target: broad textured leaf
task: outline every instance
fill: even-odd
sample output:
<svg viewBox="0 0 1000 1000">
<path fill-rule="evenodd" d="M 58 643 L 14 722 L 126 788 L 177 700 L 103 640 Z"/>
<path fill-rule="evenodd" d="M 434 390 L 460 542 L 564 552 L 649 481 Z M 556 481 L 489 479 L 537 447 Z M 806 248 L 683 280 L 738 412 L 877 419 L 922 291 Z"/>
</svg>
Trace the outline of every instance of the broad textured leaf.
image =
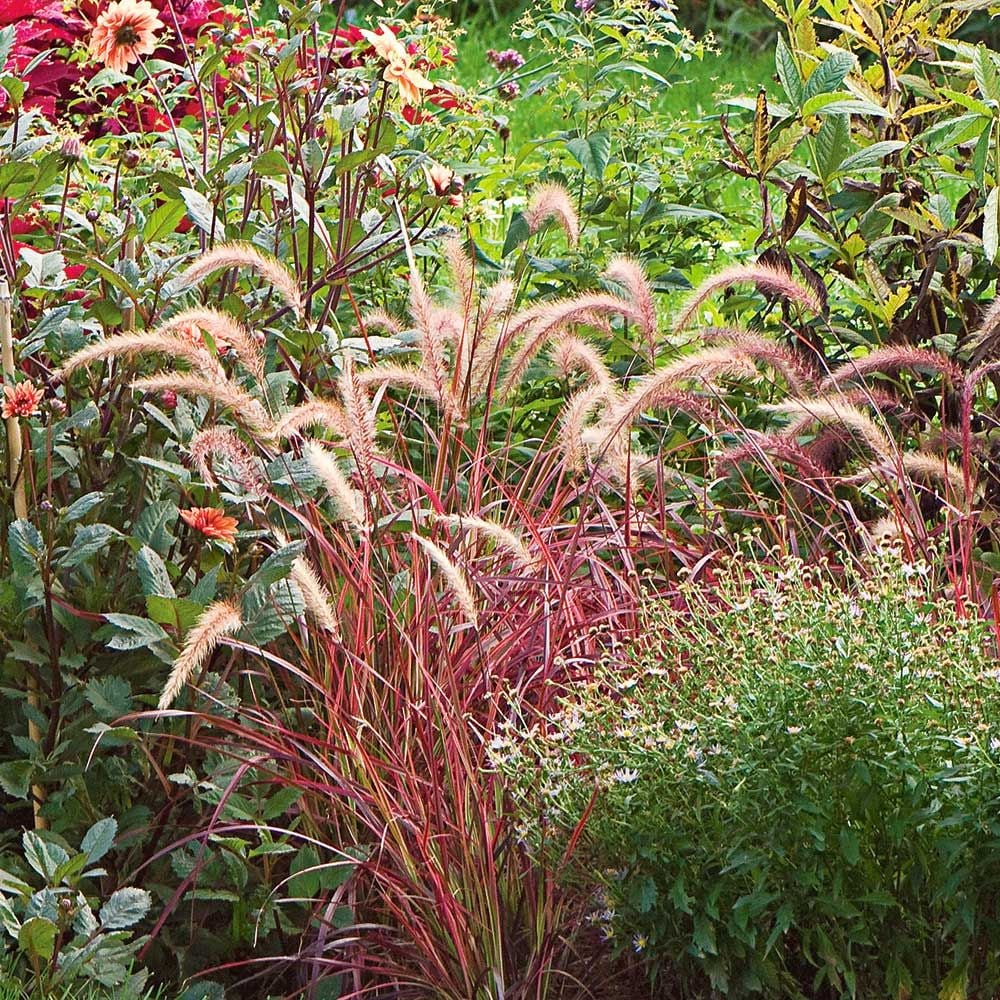
<svg viewBox="0 0 1000 1000">
<path fill-rule="evenodd" d="M 787 98 L 797 108 L 801 106 L 803 98 L 803 84 L 792 54 L 783 39 L 779 36 L 776 46 L 775 57 L 776 71 Z"/>
<path fill-rule="evenodd" d="M 184 203 L 174 200 L 169 200 L 156 207 L 149 216 L 143 229 L 143 239 L 145 243 L 156 242 L 172 235 L 186 214 L 186 207 Z"/>
<path fill-rule="evenodd" d="M 113 539 L 120 536 L 120 532 L 108 524 L 99 523 L 78 526 L 69 548 L 58 560 L 58 565 L 62 568 L 73 568 L 82 564 L 107 547 Z"/>
<path fill-rule="evenodd" d="M 148 596 L 152 595 L 170 598 L 176 597 L 166 565 L 163 560 L 156 551 L 145 544 L 136 555 L 137 570 L 144 595 Z"/>
<path fill-rule="evenodd" d="M 838 90 L 855 62 L 855 58 L 851 53 L 842 51 L 833 53 L 815 68 L 806 82 L 802 96 L 804 102 L 818 95 L 825 94 Z"/>
<path fill-rule="evenodd" d="M 981 95 L 985 100 L 1000 101 L 1000 76 L 992 53 L 982 44 L 978 44 L 973 60 L 974 76 Z"/>
<path fill-rule="evenodd" d="M 167 633 L 156 623 L 148 619 L 130 615 L 113 613 L 105 615 L 105 620 L 117 630 L 117 634 L 113 635 L 106 644 L 109 649 L 128 650 L 146 647 L 168 639 Z"/>
<path fill-rule="evenodd" d="M 33 762 L 23 760 L 19 761 L 10 761 L 0 764 L 0 787 L 6 795 L 14 799 L 27 799 L 33 770 Z"/>
<path fill-rule="evenodd" d="M 46 961 L 52 958 L 54 953 L 57 928 L 55 924 L 43 917 L 35 917 L 26 921 L 20 928 L 18 935 L 18 944 L 21 950 L 33 959 L 41 959 Z"/>
<path fill-rule="evenodd" d="M 109 720 L 118 718 L 128 713 L 132 708 L 132 692 L 129 682 L 124 678 L 109 675 L 90 680 L 84 691 L 85 696 L 100 719 Z"/>
<path fill-rule="evenodd" d="M 195 225 L 205 233 L 211 233 L 218 230 L 218 225 L 212 205 L 204 195 L 192 188 L 182 187 L 180 193 L 186 207 L 188 216 Z"/>
<path fill-rule="evenodd" d="M 602 180 L 609 159 L 611 146 L 610 134 L 602 130 L 585 137 L 579 137 L 569 140 L 566 144 L 566 148 L 582 167 L 585 174 L 596 180 Z"/>
<path fill-rule="evenodd" d="M 62 519 L 70 523 L 85 516 L 105 499 L 106 493 L 95 491 L 85 494 L 74 501 L 62 511 Z"/>
<path fill-rule="evenodd" d="M 832 115 L 824 120 L 816 137 L 816 149 L 820 172 L 824 178 L 829 178 L 838 170 L 848 151 L 850 139 L 850 120 L 848 115 Z"/>
<path fill-rule="evenodd" d="M 152 901 L 150 894 L 145 890 L 133 887 L 128 887 L 116 890 L 99 910 L 99 919 L 103 928 L 112 930 L 130 927 L 145 917 L 150 908 Z"/>
<path fill-rule="evenodd" d="M 81 842 L 81 849 L 88 857 L 89 862 L 94 862 L 105 856 L 112 846 L 117 833 L 118 825 L 116 819 L 108 817 L 98 821 L 87 831 Z"/>
<path fill-rule="evenodd" d="M 33 575 L 38 568 L 40 557 L 44 548 L 44 540 L 36 527 L 29 521 L 24 518 L 11 522 L 8 532 L 8 538 L 12 568 L 15 574 L 24 575 Z"/>
<path fill-rule="evenodd" d="M 888 140 L 874 143 L 852 154 L 842 161 L 838 169 L 839 173 L 848 174 L 852 172 L 881 166 L 884 158 L 904 148 L 907 143 L 897 140 Z"/>
<path fill-rule="evenodd" d="M 512 217 L 508 228 L 501 256 L 506 257 L 517 247 L 525 242 L 531 234 L 527 221 L 521 212 L 515 212 Z"/>
<path fill-rule="evenodd" d="M 248 581 L 246 589 L 261 588 L 266 588 L 288 576 L 295 560 L 304 550 L 304 542 L 298 541 L 287 544 L 270 555 Z"/>
<path fill-rule="evenodd" d="M 25 859 L 35 872 L 49 880 L 60 865 L 67 861 L 69 857 L 68 853 L 59 845 L 45 841 L 35 831 L 27 831 L 21 836 Z"/>
</svg>

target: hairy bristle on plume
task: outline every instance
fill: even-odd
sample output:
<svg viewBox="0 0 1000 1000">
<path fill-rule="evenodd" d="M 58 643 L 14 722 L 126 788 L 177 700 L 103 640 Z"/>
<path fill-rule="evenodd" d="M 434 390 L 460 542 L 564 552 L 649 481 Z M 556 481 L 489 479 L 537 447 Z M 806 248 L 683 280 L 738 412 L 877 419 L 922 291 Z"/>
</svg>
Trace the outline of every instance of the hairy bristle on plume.
<svg viewBox="0 0 1000 1000">
<path fill-rule="evenodd" d="M 839 425 L 850 430 L 868 446 L 879 458 L 891 462 L 895 462 L 898 451 L 888 437 L 866 413 L 854 406 L 835 398 L 821 398 L 813 400 L 795 400 L 764 406 L 767 411 L 799 418 L 805 424 L 815 423 Z"/>
<path fill-rule="evenodd" d="M 808 479 L 819 481 L 827 478 L 826 473 L 798 443 L 782 435 L 757 432 L 750 432 L 746 441 L 742 444 L 724 452 L 715 459 L 714 466 L 717 473 L 746 461 L 752 461 L 760 465 L 766 459 L 773 458 L 795 467 Z"/>
<path fill-rule="evenodd" d="M 158 705 L 159 710 L 167 710 L 176 699 L 185 685 L 207 662 L 223 637 L 235 634 L 243 625 L 240 612 L 235 605 L 227 601 L 219 601 L 208 606 L 188 634 L 184 647 L 175 661 L 161 694 Z"/>
<path fill-rule="evenodd" d="M 306 610 L 316 624 L 336 638 L 340 638 L 340 625 L 335 611 L 332 597 L 308 560 L 300 554 L 293 563 L 290 576 L 298 587 L 302 595 Z"/>
<path fill-rule="evenodd" d="M 376 439 L 375 420 L 366 390 L 358 380 L 357 371 L 351 358 L 345 358 L 341 374 L 338 379 L 338 386 L 347 420 L 347 439 L 362 479 L 364 490 L 373 491 L 376 483 L 374 464 L 379 456 Z"/>
<path fill-rule="evenodd" d="M 211 487 L 217 486 L 217 478 L 211 464 L 212 459 L 221 457 L 228 461 L 235 473 L 234 481 L 258 493 L 268 493 L 268 484 L 262 473 L 259 463 L 244 443 L 232 429 L 221 427 L 210 427 L 196 433 L 190 444 L 190 454 L 204 481 Z"/>
<path fill-rule="evenodd" d="M 179 313 L 163 321 L 154 332 L 175 334 L 179 331 L 193 326 L 209 334 L 218 348 L 224 345 L 231 347 L 244 367 L 254 375 L 258 382 L 264 382 L 264 358 L 259 341 L 240 323 L 226 313 L 210 308 L 193 308 Z"/>
<path fill-rule="evenodd" d="M 617 255 L 611 258 L 604 275 L 624 288 L 636 309 L 639 318 L 637 323 L 647 342 L 651 358 L 655 357 L 658 328 L 658 322 L 653 290 L 644 270 L 640 264 L 632 258 L 624 255 Z"/>
<path fill-rule="evenodd" d="M 501 525 L 485 519 L 466 515 L 447 515 L 436 519 L 449 525 L 484 537 L 494 542 L 498 550 L 507 554 L 522 571 L 535 572 L 539 567 L 541 560 L 531 554 L 523 541 L 516 533 Z"/>
<path fill-rule="evenodd" d="M 641 412 L 648 409 L 664 408 L 689 395 L 678 393 L 677 386 L 682 382 L 698 379 L 706 381 L 723 374 L 740 377 L 756 377 L 758 373 L 754 365 L 740 351 L 728 346 L 719 346 L 705 349 L 679 358 L 666 367 L 642 378 L 632 387 L 619 405 L 610 413 L 606 422 L 612 429 L 629 426 Z"/>
<path fill-rule="evenodd" d="M 814 290 L 799 282 L 788 271 L 763 264 L 734 265 L 710 277 L 692 293 L 674 323 L 674 332 L 680 332 L 687 326 L 701 305 L 716 291 L 742 283 L 753 283 L 763 292 L 780 296 L 789 301 L 795 302 L 819 315 L 823 313 L 823 304 Z"/>
<path fill-rule="evenodd" d="M 444 244 L 444 253 L 456 295 L 458 299 L 460 313 L 467 320 L 476 307 L 475 281 L 475 266 L 462 241 L 455 236 L 446 240 Z"/>
<path fill-rule="evenodd" d="M 580 229 L 579 220 L 568 191 L 562 186 L 556 183 L 545 183 L 537 186 L 532 193 L 527 207 L 523 213 L 530 233 L 535 234 L 548 219 L 555 219 L 564 230 L 570 245 L 575 245 L 579 238 Z"/>
<path fill-rule="evenodd" d="M 284 413 L 275 424 L 275 435 L 279 438 L 286 438 L 300 432 L 305 428 L 319 426 L 334 433 L 341 441 L 345 441 L 350 437 L 349 422 L 344 409 L 340 404 L 330 400 L 313 399 L 297 406 Z"/>
<path fill-rule="evenodd" d="M 332 499 L 337 516 L 362 531 L 366 525 L 363 502 L 359 495 L 351 486 L 335 458 L 321 445 L 314 441 L 309 441 L 304 445 L 303 452 L 311 467 L 324 484 Z"/>
<path fill-rule="evenodd" d="M 132 358 L 147 355 L 163 355 L 186 362 L 199 372 L 208 377 L 215 377 L 220 371 L 218 362 L 208 354 L 207 350 L 179 337 L 160 331 L 119 334 L 91 344 L 71 355 L 55 373 L 56 378 L 64 380 L 80 368 L 111 357 L 127 357 Z"/>
<path fill-rule="evenodd" d="M 603 315 L 619 315 L 635 321 L 639 316 L 632 303 L 623 298 L 605 293 L 586 293 L 577 297 L 550 302 L 531 307 L 512 317 L 501 343 L 502 348 L 514 342 L 523 332 L 527 337 L 512 359 L 499 389 L 501 397 L 509 394 L 520 381 L 532 359 L 552 336 L 565 330 L 570 326 L 584 324 L 592 325 Z"/>
<path fill-rule="evenodd" d="M 229 409 L 237 422 L 263 437 L 273 438 L 273 424 L 258 400 L 226 379 L 210 379 L 194 374 L 163 372 L 156 375 L 134 380 L 132 386 L 136 391 L 151 392 L 173 391 L 183 395 L 200 396 Z"/>
<path fill-rule="evenodd" d="M 971 339 L 971 363 L 977 365 L 990 360 L 996 353 L 997 348 L 1000 343 L 1000 297 L 997 297 L 985 311 L 979 324 Z"/>
<path fill-rule="evenodd" d="M 375 309 L 362 316 L 362 325 L 366 331 L 379 330 L 392 336 L 402 333 L 405 328 L 404 323 L 397 317 L 383 309 Z"/>
<path fill-rule="evenodd" d="M 415 533 L 411 533 L 411 537 L 420 545 L 442 573 L 460 608 L 473 625 L 478 624 L 478 614 L 470 585 L 463 574 L 442 549 L 433 542 Z"/>
<path fill-rule="evenodd" d="M 563 378 L 567 378 L 575 372 L 581 372 L 588 376 L 588 381 L 610 389 L 614 383 L 612 376 L 596 348 L 584 339 L 574 335 L 565 335 L 556 339 L 552 346 L 550 354 L 553 365 Z"/>
<path fill-rule="evenodd" d="M 728 344 L 747 357 L 771 367 L 783 377 L 790 390 L 797 395 L 804 395 L 807 389 L 814 389 L 816 382 L 814 373 L 803 361 L 801 355 L 789 348 L 751 332 L 732 329 L 727 331 L 717 331 L 718 335 L 706 338 L 713 344 L 724 345 Z"/>
<path fill-rule="evenodd" d="M 220 244 L 199 258 L 172 282 L 175 288 L 182 289 L 198 285 L 209 276 L 222 269 L 251 270 L 270 283 L 300 320 L 304 314 L 304 307 L 300 292 L 294 276 L 276 259 L 245 243 Z"/>
<path fill-rule="evenodd" d="M 908 347 L 888 347 L 875 350 L 864 357 L 850 360 L 834 369 L 820 386 L 824 392 L 848 382 L 861 379 L 870 374 L 894 374 L 901 371 L 922 369 L 935 372 L 953 381 L 958 381 L 961 377 L 960 369 L 946 356 L 938 351 Z"/>
<path fill-rule="evenodd" d="M 561 413 L 558 437 L 558 446 L 562 454 L 565 466 L 571 471 L 582 471 L 584 467 L 583 435 L 589 421 L 596 410 L 601 406 L 613 401 L 618 397 L 607 386 L 599 383 L 585 387 L 569 397 Z"/>
<path fill-rule="evenodd" d="M 901 472 L 913 480 L 938 482 L 949 488 L 960 502 L 964 502 L 966 494 L 966 483 L 960 467 L 954 463 L 950 463 L 938 455 L 928 454 L 924 452 L 902 452 L 895 461 L 878 463 L 861 470 L 856 474 L 844 479 L 848 483 L 860 483 L 876 480 L 892 479 L 899 482 Z"/>
</svg>

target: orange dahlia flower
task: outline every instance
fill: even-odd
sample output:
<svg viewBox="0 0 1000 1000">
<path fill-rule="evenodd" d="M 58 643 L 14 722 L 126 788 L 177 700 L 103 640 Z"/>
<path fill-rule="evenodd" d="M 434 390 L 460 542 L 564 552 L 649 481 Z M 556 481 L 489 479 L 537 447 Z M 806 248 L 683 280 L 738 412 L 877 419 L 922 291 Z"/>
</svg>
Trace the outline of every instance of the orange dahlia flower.
<svg viewBox="0 0 1000 1000">
<path fill-rule="evenodd" d="M 384 79 L 388 82 L 398 84 L 403 104 L 417 106 L 422 102 L 420 91 L 432 88 L 432 83 L 411 65 L 408 59 L 393 58 L 388 64 L 383 74 Z"/>
<path fill-rule="evenodd" d="M 238 523 L 236 519 L 225 515 L 223 510 L 212 508 L 194 508 L 180 511 L 180 516 L 189 526 L 208 538 L 217 540 L 230 544 L 235 542 Z"/>
<path fill-rule="evenodd" d="M 98 16 L 89 44 L 89 52 L 98 61 L 119 72 L 124 72 L 131 63 L 138 62 L 141 56 L 151 54 L 158 45 L 157 31 L 165 26 L 158 17 L 158 11 L 146 0 L 115 0 Z"/>
<path fill-rule="evenodd" d="M 39 405 L 44 395 L 44 390 L 29 382 L 20 382 L 15 385 L 5 385 L 3 391 L 4 398 L 0 412 L 5 420 L 13 417 L 32 417 L 38 412 Z"/>
</svg>

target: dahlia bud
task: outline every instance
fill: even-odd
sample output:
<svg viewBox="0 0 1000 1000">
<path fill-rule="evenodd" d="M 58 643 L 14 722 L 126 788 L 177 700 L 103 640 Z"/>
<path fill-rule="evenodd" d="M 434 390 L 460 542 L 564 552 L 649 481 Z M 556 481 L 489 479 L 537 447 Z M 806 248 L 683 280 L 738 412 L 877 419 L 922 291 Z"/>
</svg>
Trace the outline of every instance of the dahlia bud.
<svg viewBox="0 0 1000 1000">
<path fill-rule="evenodd" d="M 172 390 L 164 390 L 160 395 L 160 402 L 163 408 L 168 411 L 172 411 L 176 408 L 178 400 L 176 392 Z"/>
<path fill-rule="evenodd" d="M 83 147 L 80 139 L 75 136 L 70 136 L 63 140 L 60 150 L 60 155 L 63 161 L 67 166 L 77 162 L 82 158 L 83 152 Z"/>
<path fill-rule="evenodd" d="M 141 163 L 141 155 L 139 151 L 135 149 L 127 149 L 122 156 L 122 161 L 124 166 L 129 169 L 134 169 Z"/>
<path fill-rule="evenodd" d="M 91 225 L 96 224 L 100 216 L 99 210 L 91 208 L 85 214 L 85 218 Z"/>
</svg>

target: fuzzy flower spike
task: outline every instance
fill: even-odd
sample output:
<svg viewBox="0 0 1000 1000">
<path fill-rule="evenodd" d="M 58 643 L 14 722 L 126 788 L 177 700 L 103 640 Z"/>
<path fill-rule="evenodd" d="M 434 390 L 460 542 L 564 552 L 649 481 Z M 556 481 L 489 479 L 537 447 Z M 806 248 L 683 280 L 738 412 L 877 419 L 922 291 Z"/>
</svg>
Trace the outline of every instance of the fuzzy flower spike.
<svg viewBox="0 0 1000 1000">
<path fill-rule="evenodd" d="M 125 72 L 130 65 L 139 61 L 142 56 L 151 54 L 156 48 L 158 43 L 157 32 L 164 27 L 158 16 L 158 11 L 146 0 L 115 0 L 98 16 L 89 44 L 89 51 L 95 60 L 118 72 Z"/>
</svg>

